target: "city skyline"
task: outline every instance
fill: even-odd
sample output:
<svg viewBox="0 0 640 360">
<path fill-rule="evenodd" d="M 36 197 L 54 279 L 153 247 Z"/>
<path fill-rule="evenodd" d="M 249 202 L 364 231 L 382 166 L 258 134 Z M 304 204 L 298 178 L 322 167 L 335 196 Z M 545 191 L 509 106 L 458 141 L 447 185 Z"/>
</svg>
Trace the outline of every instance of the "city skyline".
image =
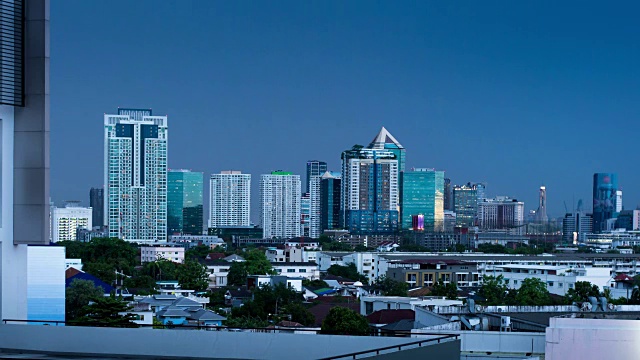
<svg viewBox="0 0 640 360">
<path fill-rule="evenodd" d="M 548 216 L 558 217 L 580 199 L 590 205 L 592 173 L 617 172 L 624 192 L 626 209 L 635 208 L 640 199 L 640 190 L 625 186 L 640 181 L 640 172 L 595 144 L 596 130 L 615 119 L 629 128 L 614 139 L 617 153 L 633 153 L 633 135 L 638 129 L 634 67 L 640 55 L 634 44 L 638 30 L 630 16 L 632 9 L 607 17 L 611 10 L 587 4 L 579 9 L 560 3 L 551 11 L 534 10 L 534 4 L 481 4 L 457 7 L 452 4 L 419 4 L 398 9 L 377 4 L 360 13 L 358 4 L 319 3 L 312 16 L 329 29 L 318 33 L 312 20 L 308 26 L 309 4 L 295 4 L 274 9 L 258 4 L 246 10 L 255 21 L 243 21 L 241 5 L 196 2 L 191 6 L 178 3 L 155 4 L 141 1 L 137 3 L 61 1 L 52 3 L 51 10 L 59 21 L 52 23 L 52 85 L 56 106 L 52 107 L 52 196 L 57 205 L 70 198 L 85 201 L 88 188 L 102 185 L 99 115 L 117 106 L 151 106 L 155 112 L 172 116 L 172 144 L 169 162 L 171 168 L 185 168 L 209 174 L 234 168 L 257 176 L 283 167 L 303 176 L 306 160 L 317 159 L 328 162 L 328 170 L 339 170 L 339 152 L 357 143 L 364 144 L 383 125 L 407 148 L 406 168 L 428 167 L 444 171 L 454 184 L 487 181 L 489 196 L 506 195 L 525 201 L 528 211 L 537 207 L 539 186 L 547 186 Z M 150 66 L 141 55 L 107 61 L 96 55 L 115 52 L 180 53 L 179 57 L 163 56 Z M 210 156 L 212 136 L 218 149 L 233 149 L 233 156 Z M 144 17 L 158 30 L 148 34 L 137 19 Z M 84 171 L 78 173 L 69 158 L 84 164 Z M 584 53 L 586 49 L 598 48 L 597 53 Z M 585 45 L 582 50 L 571 44 L 576 42 Z M 64 140 L 75 134 L 74 142 Z"/>
</svg>

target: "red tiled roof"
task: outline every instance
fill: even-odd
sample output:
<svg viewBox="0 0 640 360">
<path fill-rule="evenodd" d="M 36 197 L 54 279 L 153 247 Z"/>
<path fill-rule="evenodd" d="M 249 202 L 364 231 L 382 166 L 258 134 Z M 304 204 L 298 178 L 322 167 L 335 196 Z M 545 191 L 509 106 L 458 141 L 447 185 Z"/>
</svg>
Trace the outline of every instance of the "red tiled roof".
<svg viewBox="0 0 640 360">
<path fill-rule="evenodd" d="M 415 313 L 413 310 L 405 309 L 385 309 L 376 311 L 367 316 L 369 323 L 376 324 L 387 324 L 394 323 L 401 320 L 415 320 Z"/>
<path fill-rule="evenodd" d="M 628 275 L 626 274 L 620 274 L 615 277 L 614 276 L 614 281 L 634 281 L 634 279 Z"/>
<path fill-rule="evenodd" d="M 208 260 L 216 260 L 223 259 L 226 257 L 224 253 L 209 253 L 206 258 Z"/>
<path fill-rule="evenodd" d="M 65 272 L 65 279 L 68 279 L 76 275 L 77 274 L 83 272 L 77 269 L 72 267 L 69 267 Z"/>
</svg>

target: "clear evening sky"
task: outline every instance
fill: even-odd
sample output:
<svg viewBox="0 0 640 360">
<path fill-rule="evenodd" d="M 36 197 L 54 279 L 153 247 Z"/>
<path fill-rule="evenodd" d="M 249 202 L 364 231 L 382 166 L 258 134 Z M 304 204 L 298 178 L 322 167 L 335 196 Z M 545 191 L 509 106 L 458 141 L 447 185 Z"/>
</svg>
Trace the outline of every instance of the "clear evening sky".
<svg viewBox="0 0 640 360">
<path fill-rule="evenodd" d="M 549 214 L 557 217 L 581 197 L 590 208 L 593 172 L 618 172 L 626 209 L 640 205 L 640 169 L 637 165 L 640 104 L 640 35 L 639 2 L 549 1 L 126 1 L 53 0 L 51 4 L 51 187 L 55 203 L 77 198 L 87 205 L 89 188 L 103 184 L 103 113 L 114 113 L 118 107 L 151 107 L 156 114 L 169 116 L 169 167 L 205 172 L 206 189 L 209 173 L 232 169 L 253 174 L 253 218 L 256 222 L 259 175 L 279 168 L 303 175 L 307 159 L 326 160 L 332 170 L 339 170 L 341 152 L 355 144 L 367 145 L 383 125 L 407 148 L 407 167 L 428 167 L 444 170 L 455 184 L 486 180 L 489 195 L 507 195 L 525 201 L 526 210 L 537 208 L 537 187 L 547 185 Z"/>
</svg>

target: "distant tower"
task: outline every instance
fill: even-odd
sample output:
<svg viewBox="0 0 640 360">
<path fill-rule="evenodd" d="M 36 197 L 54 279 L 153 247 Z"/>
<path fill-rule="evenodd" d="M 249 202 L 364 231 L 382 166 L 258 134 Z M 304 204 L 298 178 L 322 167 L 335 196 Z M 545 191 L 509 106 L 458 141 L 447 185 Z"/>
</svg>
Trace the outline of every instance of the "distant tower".
<svg viewBox="0 0 640 360">
<path fill-rule="evenodd" d="M 606 223 L 608 219 L 617 217 L 616 206 L 616 194 L 618 190 L 618 181 L 617 174 L 613 173 L 595 173 L 593 176 L 593 230 L 596 234 L 606 229 Z"/>
<path fill-rule="evenodd" d="M 541 186 L 539 192 L 539 206 L 536 212 L 536 222 L 541 223 L 546 223 L 548 220 L 548 218 L 546 210 L 546 202 L 547 204 L 546 195 L 546 188 L 545 186 Z"/>
</svg>

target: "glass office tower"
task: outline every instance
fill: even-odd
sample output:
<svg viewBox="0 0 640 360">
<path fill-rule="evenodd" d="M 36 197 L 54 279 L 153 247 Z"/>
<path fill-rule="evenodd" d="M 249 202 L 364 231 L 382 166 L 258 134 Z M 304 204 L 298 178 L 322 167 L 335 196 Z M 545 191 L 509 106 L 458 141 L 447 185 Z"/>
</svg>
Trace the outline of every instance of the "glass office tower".
<svg viewBox="0 0 640 360">
<path fill-rule="evenodd" d="M 454 207 L 456 215 L 456 226 L 463 227 L 474 227 L 477 214 L 478 204 L 478 189 L 476 184 L 467 183 L 466 185 L 459 186 L 455 186 L 453 190 L 454 202 Z"/>
<path fill-rule="evenodd" d="M 401 182 L 400 208 L 401 222 L 401 226 L 403 230 L 424 230 L 430 232 L 438 232 L 444 230 L 444 172 L 421 168 L 403 172 L 400 176 Z M 418 228 L 414 229 L 414 216 L 421 215 Z"/>
<path fill-rule="evenodd" d="M 593 177 L 593 231 L 597 233 L 606 230 L 606 224 L 608 219 L 614 218 L 617 216 L 616 207 L 616 194 L 618 190 L 618 183 L 617 174 L 613 173 L 595 173 Z"/>
<path fill-rule="evenodd" d="M 177 234 L 198 235 L 202 235 L 203 231 L 203 173 L 186 170 L 170 170 L 168 173 L 168 194 L 167 198 L 168 208 L 168 215 L 167 219 L 169 235 Z"/>
</svg>

